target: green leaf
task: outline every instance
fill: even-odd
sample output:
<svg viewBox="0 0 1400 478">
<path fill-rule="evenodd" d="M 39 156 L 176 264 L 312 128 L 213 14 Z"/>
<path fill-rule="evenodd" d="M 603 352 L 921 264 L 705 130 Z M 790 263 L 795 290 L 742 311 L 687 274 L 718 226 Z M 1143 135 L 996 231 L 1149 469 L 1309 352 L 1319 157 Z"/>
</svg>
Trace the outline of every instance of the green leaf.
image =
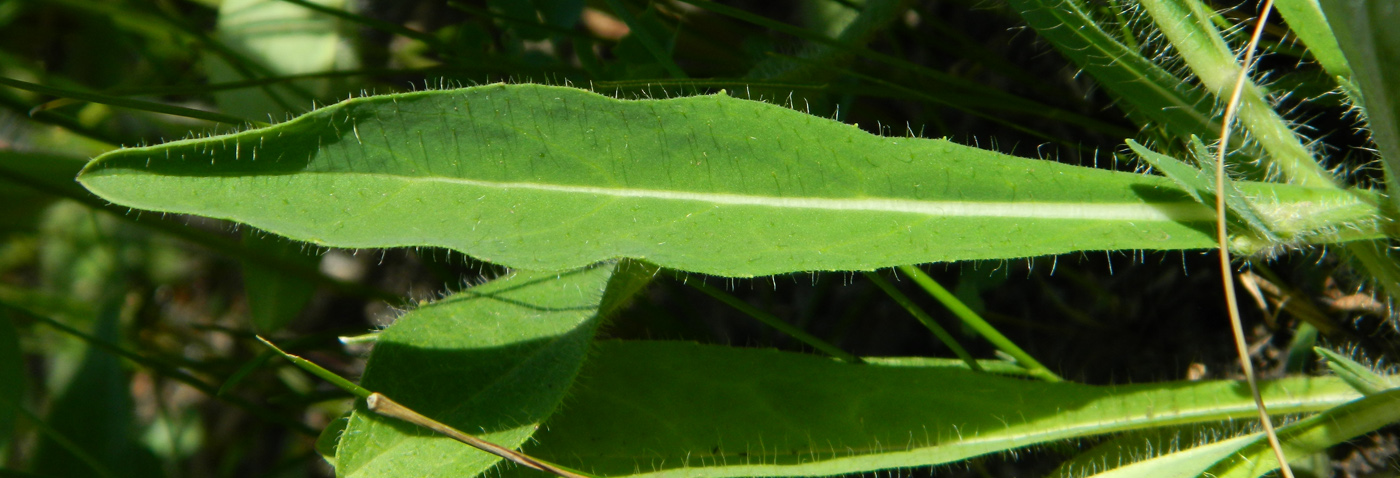
<svg viewBox="0 0 1400 478">
<path fill-rule="evenodd" d="M 1392 192 L 1390 200 L 1395 204 L 1400 204 L 1400 181 L 1400 128 L 1400 34 L 1394 27 L 1400 20 L 1400 6 L 1393 2 L 1381 2 L 1361 0 L 1322 0 L 1321 4 L 1332 29 L 1353 70 L 1352 80 L 1361 91 L 1363 108 L 1373 141 L 1386 168 L 1387 187 Z"/>
<path fill-rule="evenodd" d="M 1130 139 L 1126 143 L 1137 155 L 1173 181 L 1198 202 L 1213 208 L 1215 203 L 1215 183 L 1212 171 L 1203 171 L 1176 159 L 1153 151 Z M 1227 212 L 1247 224 L 1253 233 L 1269 241 L 1277 240 L 1269 226 L 1264 223 L 1245 200 L 1232 181 L 1227 178 L 1226 187 L 1226 196 Z M 1209 158 L 1208 154 L 1200 154 L 1205 147 L 1196 137 L 1192 136 L 1193 151 L 1197 151 L 1197 158 Z"/>
<path fill-rule="evenodd" d="M 334 17 L 280 0 L 230 0 L 219 3 L 218 37 L 229 48 L 262 67 L 272 76 L 288 76 L 333 71 L 338 63 L 346 63 L 349 57 L 344 50 L 344 42 L 338 31 L 339 24 Z M 298 95 L 308 91 L 323 96 L 330 82 L 324 80 L 305 80 L 287 85 L 264 85 L 259 89 L 220 91 L 213 95 L 221 110 L 237 116 L 259 120 L 282 117 L 287 113 L 305 112 L 306 99 Z M 244 79 L 243 74 L 216 52 L 208 52 L 205 59 L 211 82 L 226 82 Z M 318 3 L 338 8 L 344 5 L 344 0 L 323 0 Z"/>
<path fill-rule="evenodd" d="M 132 207 L 232 219 L 299 240 L 339 247 L 443 246 L 495 263 L 528 270 L 563 270 L 617 257 L 640 258 L 665 267 L 727 276 L 748 276 L 811 270 L 865 270 L 920 262 L 1005 258 L 1104 249 L 1176 250 L 1213 247 L 1212 213 L 1165 179 L 1012 157 L 940 140 L 872 136 L 851 126 L 772 105 L 717 95 L 658 100 L 619 101 L 577 89 L 534 85 L 491 85 L 465 89 L 401 94 L 349 100 L 270 128 L 107 153 L 88 165 L 79 181 L 109 201 Z M 1341 191 L 1242 183 L 1245 192 L 1272 223 L 1321 229 L 1348 220 L 1372 225 L 1319 238 L 1376 237 L 1374 207 Z M 1318 224 L 1314 209 L 1326 207 L 1330 224 Z"/>
<path fill-rule="evenodd" d="M 1196 478 L 1201 476 L 1201 472 L 1255 441 L 1257 435 L 1247 435 L 1204 445 L 1119 467 L 1092 476 L 1091 478 L 1135 478 L 1142 477 L 1165 478 Z"/>
<path fill-rule="evenodd" d="M 1046 475 L 1047 478 L 1082 478 L 1095 473 L 1103 473 L 1128 467 L 1135 463 L 1149 460 L 1158 456 L 1173 453 L 1188 448 L 1208 445 L 1222 437 L 1237 436 L 1239 425 L 1231 424 L 1209 423 L 1147 429 L 1123 433 L 1103 440 L 1093 447 L 1076 454 L 1070 459 L 1063 462 L 1052 472 Z M 1139 476 L 1159 477 L 1168 472 L 1167 467 Z M 1215 461 L 1203 462 L 1200 466 L 1207 466 Z"/>
<path fill-rule="evenodd" d="M 1247 387 L 1240 381 L 1176 382 L 1106 387 L 1021 380 L 949 367 L 854 365 L 810 355 L 673 342 L 604 342 L 599 342 L 565 408 L 550 421 L 524 453 L 576 469 L 605 476 L 672 476 L 701 477 L 773 476 L 821 476 L 946 463 L 1062 439 L 1154 427 L 1247 418 L 1257 414 Z M 1262 391 L 1271 411 L 1282 414 L 1323 410 L 1361 396 L 1347 385 L 1334 378 L 1298 378 L 1265 383 Z"/>
<path fill-rule="evenodd" d="M 1217 138 L 1220 128 L 1212 113 L 1212 100 L 1207 92 L 1175 76 L 1102 29 L 1090 13 L 1090 8 L 1082 0 L 1009 0 L 1010 5 L 1046 40 L 1050 42 L 1060 53 L 1090 74 L 1129 111 L 1145 117 L 1170 131 L 1175 138 L 1194 134 L 1208 138 Z"/>
<path fill-rule="evenodd" d="M 329 423 L 318 436 L 315 442 L 314 447 L 319 455 L 328 463 L 333 467 L 338 467 L 336 458 L 339 442 L 348 425 L 352 412 L 347 412 Z"/>
<path fill-rule="evenodd" d="M 289 276 L 280 271 L 262 266 L 250 260 L 243 260 L 244 289 L 247 294 L 249 313 L 254 328 L 261 334 L 268 334 L 280 330 L 297 318 L 316 291 L 316 283 L 300 278 Z M 268 237 L 250 228 L 245 228 L 243 234 L 243 244 L 249 249 L 280 258 L 284 261 L 299 263 L 302 268 L 315 268 L 318 262 L 316 256 L 307 254 L 303 245 L 274 237 Z"/>
<path fill-rule="evenodd" d="M 1321 347 L 1314 347 L 1313 350 L 1327 359 L 1327 366 L 1340 378 L 1361 393 L 1368 396 L 1377 394 L 1398 386 L 1392 379 L 1379 375 L 1367 367 L 1341 354 Z"/>
<path fill-rule="evenodd" d="M 650 277 L 651 270 L 624 262 L 559 273 L 520 273 L 469 289 L 407 314 L 379 335 L 361 384 L 425 415 L 491 442 L 514 449 L 529 438 L 541 422 L 553 413 L 572 383 L 588 349 L 601 314 L 600 304 L 617 304 L 616 293 L 636 290 L 636 282 Z M 495 464 L 499 458 L 415 427 L 368 412 L 360 402 L 351 417 L 336 452 L 337 475 L 349 477 L 396 476 L 475 476 Z"/>
<path fill-rule="evenodd" d="M 45 420 L 53 432 L 68 442 L 63 443 L 49 434 L 41 439 L 33 456 L 33 472 L 49 476 L 91 476 L 94 465 L 76 455 L 70 448 L 75 448 L 117 476 L 159 476 L 159 466 L 154 455 L 138 444 L 134 425 L 133 406 L 128 379 L 117 357 L 95 347 L 87 347 L 77 372 L 53 402 Z M 93 336 L 117 343 L 122 299 L 107 299 L 101 309 Z"/>
<path fill-rule="evenodd" d="M 1400 396 L 1400 390 L 1391 390 L 1333 408 L 1317 415 L 1278 429 L 1278 436 L 1287 457 L 1306 457 L 1365 433 L 1370 432 L 1400 420 L 1400 408 L 1395 405 Z M 1262 476 L 1278 468 L 1279 464 L 1266 438 L 1257 433 L 1247 446 L 1239 448 L 1214 466 L 1202 471 L 1204 475 L 1219 478 L 1253 478 Z"/>
<path fill-rule="evenodd" d="M 1351 77 L 1351 69 L 1333 32 L 1318 0 L 1277 0 L 1273 4 L 1287 23 L 1291 31 L 1307 46 L 1308 50 L 1317 61 L 1331 76 Z"/>
</svg>

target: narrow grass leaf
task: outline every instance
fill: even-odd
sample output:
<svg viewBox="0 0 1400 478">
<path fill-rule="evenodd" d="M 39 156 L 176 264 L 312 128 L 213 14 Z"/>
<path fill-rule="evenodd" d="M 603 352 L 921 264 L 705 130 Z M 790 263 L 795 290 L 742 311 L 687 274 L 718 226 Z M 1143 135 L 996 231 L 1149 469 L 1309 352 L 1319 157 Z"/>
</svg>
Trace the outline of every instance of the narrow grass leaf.
<svg viewBox="0 0 1400 478">
<path fill-rule="evenodd" d="M 921 262 L 1006 258 L 1103 249 L 1177 250 L 1212 247 L 1212 213 L 1165 179 L 1019 158 L 938 140 L 873 136 L 849 125 L 764 103 L 742 100 L 722 94 L 661 100 L 620 101 L 577 89 L 536 85 L 490 86 L 351 99 L 270 128 L 107 153 L 88 165 L 79 180 L 99 196 L 130 207 L 231 219 L 292 238 L 335 247 L 444 246 L 482 260 L 528 270 L 563 270 L 617 257 L 641 258 L 665 267 L 726 276 L 749 276 L 812 270 L 865 270 Z M 1317 236 L 1320 241 L 1377 236 L 1373 207 L 1345 192 L 1259 184 L 1242 186 L 1263 215 L 1301 216 L 1288 227 L 1326 228 L 1315 208 L 1327 208 L 1326 220 L 1373 224 Z"/>
<path fill-rule="evenodd" d="M 72 443 L 60 443 L 50 436 L 39 441 L 33 456 L 32 469 L 37 473 L 50 476 L 86 476 L 92 473 L 91 465 L 70 451 L 74 446 L 119 477 L 151 476 L 160 469 L 156 457 L 137 443 L 129 381 L 117 356 L 97 347 L 86 347 L 79 368 L 64 390 L 58 392 L 45 420 L 55 433 Z M 119 339 L 121 299 L 107 299 L 100 309 L 94 336 L 110 343 Z"/>
<path fill-rule="evenodd" d="M 1172 136 L 1183 137 L 1193 134 L 1208 138 L 1216 137 L 1220 129 L 1212 113 L 1212 101 L 1208 93 L 1186 82 L 1160 67 L 1104 30 L 1090 14 L 1090 7 L 1078 0 L 1009 0 L 1010 5 L 1046 40 L 1050 42 L 1060 53 L 1090 74 L 1128 110 L 1140 114 L 1172 132 Z"/>
<path fill-rule="evenodd" d="M 588 349 L 599 320 L 606 286 L 616 276 L 615 288 L 630 290 L 638 275 L 626 270 L 613 275 L 619 264 L 611 263 L 564 273 L 520 273 L 457 293 L 405 315 L 380 334 L 360 385 L 391 397 L 416 411 L 462 431 L 512 449 L 532 436 L 539 424 L 553 413 L 572 383 Z M 432 433 L 367 411 L 362 400 L 352 415 L 335 453 L 338 477 L 405 476 L 474 476 L 494 465 L 500 458 Z"/>
<path fill-rule="evenodd" d="M 1089 478 L 1135 478 L 1142 477 L 1165 478 L 1196 478 L 1201 476 L 1201 471 L 1237 452 L 1241 447 L 1249 445 L 1263 435 L 1248 435 L 1190 448 L 1186 450 L 1170 453 L 1154 458 L 1133 463 L 1090 476 Z"/>
<path fill-rule="evenodd" d="M 1326 17 L 1318 0 L 1275 0 L 1273 4 L 1287 23 L 1290 29 L 1307 47 L 1315 60 L 1332 76 L 1352 77 L 1351 68 Z"/>
<path fill-rule="evenodd" d="M 1387 186 L 1390 191 L 1400 191 L 1400 135 L 1400 34 L 1393 25 L 1400 24 L 1400 5 L 1394 2 L 1377 2 L 1358 0 L 1320 0 L 1327 20 L 1354 72 L 1352 79 L 1362 96 L 1362 105 L 1371 136 L 1385 167 Z M 1394 204 L 1400 204 L 1400 194 L 1391 193 L 1390 198 Z"/>
<path fill-rule="evenodd" d="M 1236 381 L 1176 382 L 1105 387 L 1015 379 L 954 367 L 888 366 L 847 364 L 811 355 L 673 342 L 604 341 L 597 346 L 566 406 L 524 450 L 525 454 L 597 475 L 667 477 L 823 476 L 940 464 L 1057 440 L 1131 430 L 1252 417 L 1256 412 L 1247 387 Z M 1265 383 L 1263 392 L 1273 413 L 1299 413 L 1323 410 L 1361 396 L 1336 378 L 1297 378 Z"/>
<path fill-rule="evenodd" d="M 1368 396 L 1377 394 L 1389 389 L 1394 388 L 1398 385 L 1389 378 L 1379 375 L 1367 367 L 1339 353 L 1320 347 L 1314 347 L 1313 351 L 1326 358 L 1328 367 L 1337 376 L 1361 393 Z"/>
<path fill-rule="evenodd" d="M 44 94 L 86 101 L 148 112 L 165 114 L 234 125 L 255 124 L 266 124 L 254 121 L 225 114 L 183 107 L 107 95 L 105 94 L 58 88 L 26 82 L 18 80 L 0 77 L 0 84 L 9 87 Z"/>
<path fill-rule="evenodd" d="M 1306 457 L 1353 438 L 1396 422 L 1400 420 L 1400 390 L 1391 390 L 1345 404 L 1279 429 L 1278 436 L 1282 443 L 1288 457 Z M 1219 478 L 1254 478 L 1266 475 L 1279 468 L 1279 463 L 1265 438 L 1257 434 L 1247 446 L 1239 447 L 1224 460 L 1205 470 L 1201 470 L 1204 475 Z"/>
</svg>

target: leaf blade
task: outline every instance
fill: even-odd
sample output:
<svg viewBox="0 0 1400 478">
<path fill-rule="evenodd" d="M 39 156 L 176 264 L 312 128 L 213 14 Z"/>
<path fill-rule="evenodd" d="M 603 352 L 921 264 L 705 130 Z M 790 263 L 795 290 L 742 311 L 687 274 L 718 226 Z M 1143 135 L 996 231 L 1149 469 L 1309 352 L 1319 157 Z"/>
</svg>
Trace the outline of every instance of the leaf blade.
<svg viewBox="0 0 1400 478">
<path fill-rule="evenodd" d="M 666 267 L 726 276 L 749 276 L 812 270 L 867 270 L 910 263 L 1020 257 L 1088 250 L 1123 249 L 1171 250 L 1212 247 L 1211 213 L 1164 179 L 1018 158 L 938 140 L 877 137 L 847 125 L 771 105 L 716 95 L 657 100 L 620 101 L 576 89 L 533 85 L 494 85 L 463 89 L 352 99 L 274 127 L 110 153 L 91 162 L 79 179 L 86 187 L 111 201 L 133 207 L 233 219 L 291 238 L 337 247 L 443 246 L 495 263 L 528 270 L 563 270 L 617 257 L 640 258 Z M 1340 202 L 1360 202 L 1335 192 Z"/>
<path fill-rule="evenodd" d="M 616 264 L 605 265 L 563 273 L 522 273 L 470 289 L 410 313 L 380 334 L 362 381 L 362 386 L 391 396 L 423 414 L 502 446 L 516 448 L 533 434 L 537 425 L 554 411 L 577 372 L 597 326 L 600 307 Z M 337 476 L 473 476 L 494 465 L 500 458 L 365 410 L 362 401 L 352 415 L 336 450 Z M 618 273 L 619 281 L 634 280 L 636 275 Z"/>
<path fill-rule="evenodd" d="M 808 355 L 673 342 L 623 342 L 601 341 L 571 396 L 569 407 L 551 419 L 524 453 L 569 467 L 605 476 L 692 477 L 766 476 L 819 476 L 946 463 L 1049 441 L 1135 429 L 1249 417 L 1256 413 L 1246 387 L 1234 381 L 1165 383 L 1110 387 L 1018 380 L 951 367 L 852 365 Z M 1273 413 L 1295 413 L 1325 409 L 1361 396 L 1338 379 L 1286 379 L 1267 384 L 1263 391 Z"/>
</svg>

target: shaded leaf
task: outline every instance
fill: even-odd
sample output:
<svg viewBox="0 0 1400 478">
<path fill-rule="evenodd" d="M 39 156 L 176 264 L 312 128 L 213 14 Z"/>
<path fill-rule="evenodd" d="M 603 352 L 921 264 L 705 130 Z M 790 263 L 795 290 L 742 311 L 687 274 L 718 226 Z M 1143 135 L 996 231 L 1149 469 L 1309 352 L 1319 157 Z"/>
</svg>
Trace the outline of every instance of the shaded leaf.
<svg viewBox="0 0 1400 478">
<path fill-rule="evenodd" d="M 1009 0 L 1010 4 L 1040 36 L 1051 43 L 1060 53 L 1090 74 L 1129 111 L 1143 116 L 1170 131 L 1173 137 L 1184 137 L 1191 134 L 1214 139 L 1219 133 L 1219 125 L 1212 112 L 1212 100 L 1209 93 L 1175 76 L 1103 30 L 1090 13 L 1091 7 L 1079 0 Z"/>
<path fill-rule="evenodd" d="M 409 313 L 379 335 L 361 384 L 429 417 L 493 443 L 512 448 L 524 443 L 557 407 L 579 369 L 599 321 L 601 303 L 616 303 L 619 299 L 605 299 L 605 286 L 614 293 L 635 289 L 635 282 L 650 277 L 650 270 L 623 262 L 561 273 L 520 273 L 463 291 Z M 361 402 L 353 413 L 336 449 L 338 476 L 475 476 L 495 464 L 499 458 L 411 425 L 367 412 Z"/>
<path fill-rule="evenodd" d="M 130 477 L 160 476 L 160 469 L 154 455 L 139 445 L 133 422 L 133 405 L 126 374 L 122 371 L 118 358 L 94 347 L 88 347 L 76 374 L 52 404 L 45 420 L 50 428 L 70 443 L 59 443 L 47 434 L 39 443 L 32 461 L 33 472 L 50 476 L 92 476 L 91 465 L 68 450 L 70 444 L 76 447 L 117 476 Z M 93 336 L 112 342 L 118 342 L 120 300 L 107 300 L 101 309 Z"/>
<path fill-rule="evenodd" d="M 265 335 L 280 330 L 297 318 L 316 290 L 316 284 L 301 278 L 290 276 L 280 271 L 261 266 L 249 260 L 243 260 L 244 287 L 248 297 L 249 315 L 253 325 L 258 332 Z M 243 244 L 252 250 L 279 257 L 284 261 L 300 263 L 304 268 L 315 268 L 318 262 L 317 257 L 306 253 L 305 246 L 275 237 L 268 237 L 245 227 L 243 234 Z"/>
<path fill-rule="evenodd" d="M 671 476 L 704 477 L 771 476 L 821 476 L 945 463 L 1057 440 L 1137 429 L 1247 418 L 1257 413 L 1246 385 L 1236 381 L 1176 382 L 1105 387 L 1021 380 L 954 367 L 852 365 L 810 355 L 673 342 L 607 342 L 599 343 L 568 403 L 523 452 L 563 465 L 604 476 Z M 1271 412 L 1283 414 L 1324 410 L 1361 396 L 1344 383 L 1334 378 L 1300 378 L 1265 383 L 1262 390 Z"/>
<path fill-rule="evenodd" d="M 1400 126 L 1400 33 L 1394 26 L 1400 23 L 1400 5 L 1395 2 L 1356 0 L 1320 0 L 1323 10 L 1334 34 L 1353 70 L 1352 82 L 1358 87 L 1362 97 L 1361 101 L 1373 141 L 1385 166 L 1388 190 L 1400 192 Z M 1392 194 L 1391 201 L 1400 205 L 1400 194 Z"/>
</svg>

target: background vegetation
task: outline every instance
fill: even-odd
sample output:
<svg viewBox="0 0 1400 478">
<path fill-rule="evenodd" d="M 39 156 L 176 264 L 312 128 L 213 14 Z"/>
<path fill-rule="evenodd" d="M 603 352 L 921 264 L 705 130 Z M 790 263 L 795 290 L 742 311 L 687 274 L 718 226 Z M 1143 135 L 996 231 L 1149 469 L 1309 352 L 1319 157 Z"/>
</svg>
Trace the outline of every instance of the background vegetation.
<svg viewBox="0 0 1400 478">
<path fill-rule="evenodd" d="M 338 250 L 303 246 L 214 219 L 140 213 L 93 196 L 70 180 L 90 157 L 113 149 L 228 131 L 243 121 L 275 123 L 347 97 L 498 82 L 573 85 L 624 98 L 666 98 L 719 91 L 837 119 L 879 135 L 936 137 L 1025 157 L 1124 171 L 1145 169 L 1122 144 L 1126 137 L 1185 155 L 1179 132 L 1106 88 L 1026 24 L 1031 2 L 963 0 L 891 2 L 477 1 L 7 0 L 0 7 L 0 143 L 0 347 L 1 373 L 0 396 L 14 397 L 18 412 L 0 416 L 0 475 L 91 476 L 93 466 L 117 476 L 326 476 L 334 473 L 317 451 L 317 434 L 351 408 L 352 397 L 277 358 L 253 337 L 258 333 L 344 376 L 360 376 L 370 346 L 354 339 L 392 322 L 402 310 L 500 274 L 503 269 L 445 249 Z M 937 264 L 924 270 L 1016 344 L 1065 379 L 1094 385 L 1238 377 L 1214 256 L 1203 252 L 1111 251 L 1015 260 Z M 705 282 L 857 356 L 955 356 L 869 276 L 841 271 L 727 280 L 665 272 L 600 330 L 609 339 L 661 339 L 802 351 L 812 348 L 743 314 L 688 283 Z M 1311 346 L 1322 343 L 1382 362 L 1397 359 L 1389 301 L 1342 247 L 1300 247 L 1250 258 L 1249 277 L 1260 285 L 1263 308 L 1245 304 L 1246 329 L 1257 369 L 1267 378 L 1320 372 Z M 1259 71 L 1274 104 L 1349 186 L 1380 187 L 1385 181 L 1353 105 L 1286 24 L 1276 20 L 1267 28 Z M 1096 438 L 899 472 L 922 476 L 1045 476 Z M 1395 476 L 1400 441 L 1390 427 L 1311 457 L 1311 476 Z M 1086 2 L 1114 37 L 1196 85 L 1192 72 L 1134 2 Z M 998 351 L 900 273 L 882 276 L 948 328 L 974 358 L 994 358 Z M 1212 19 L 1235 42 L 1258 6 L 1249 4 L 1205 4 L 1221 13 Z M 1240 164 L 1238 175 L 1259 180 L 1267 174 Z"/>
</svg>

